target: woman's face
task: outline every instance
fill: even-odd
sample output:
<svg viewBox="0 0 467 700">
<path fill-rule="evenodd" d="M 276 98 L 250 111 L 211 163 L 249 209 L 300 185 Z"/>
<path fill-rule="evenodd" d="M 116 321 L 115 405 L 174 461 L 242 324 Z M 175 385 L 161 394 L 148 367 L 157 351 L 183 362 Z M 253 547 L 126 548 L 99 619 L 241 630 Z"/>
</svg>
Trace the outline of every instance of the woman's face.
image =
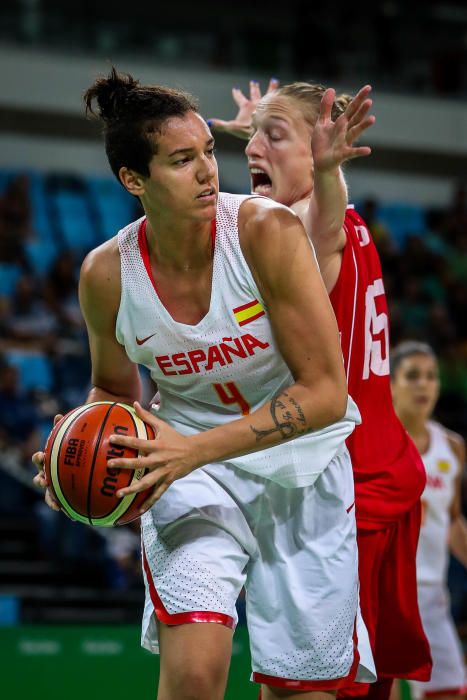
<svg viewBox="0 0 467 700">
<path fill-rule="evenodd" d="M 247 156 L 251 179 L 251 188 L 253 193 L 269 197 L 282 204 L 290 206 L 311 195 L 313 187 L 313 165 L 311 147 L 312 128 L 306 121 L 300 109 L 294 101 L 286 97 L 272 93 L 263 97 L 258 104 L 253 119 L 253 123 L 255 131 L 245 150 Z"/>
<path fill-rule="evenodd" d="M 149 178 L 143 178 L 143 185 L 141 193 L 137 193 L 141 200 L 146 211 L 154 211 L 159 217 L 165 216 L 179 220 L 209 221 L 215 218 L 219 187 L 217 164 L 214 154 L 214 139 L 205 121 L 197 113 L 189 112 L 182 117 L 172 117 L 165 122 L 160 133 L 155 136 L 157 140 L 157 151 L 149 163 L 150 174 Z"/>
<path fill-rule="evenodd" d="M 399 414 L 409 415 L 426 419 L 430 417 L 433 411 L 439 395 L 439 375 L 437 362 L 432 356 L 420 353 L 405 357 L 398 366 L 392 381 L 393 398 L 395 407 Z"/>
</svg>

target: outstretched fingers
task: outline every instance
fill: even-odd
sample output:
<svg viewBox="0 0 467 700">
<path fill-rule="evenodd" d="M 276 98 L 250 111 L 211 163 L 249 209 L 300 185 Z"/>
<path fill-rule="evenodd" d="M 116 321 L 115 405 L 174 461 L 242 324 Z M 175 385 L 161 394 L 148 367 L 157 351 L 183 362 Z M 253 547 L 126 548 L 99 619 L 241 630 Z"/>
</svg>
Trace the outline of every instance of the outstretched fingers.
<svg viewBox="0 0 467 700">
<path fill-rule="evenodd" d="M 117 496 L 121 498 L 125 496 L 142 492 L 152 488 L 151 495 L 147 498 L 152 498 L 163 485 L 165 486 L 164 491 L 166 490 L 173 481 L 170 471 L 161 464 L 159 470 L 150 472 L 137 481 L 124 488 L 118 490 Z M 155 502 L 156 498 L 151 502 Z"/>
<path fill-rule="evenodd" d="M 250 96 L 250 101 L 256 105 L 260 100 L 262 96 L 260 85 L 258 81 L 254 80 L 250 80 L 249 84 Z"/>
<path fill-rule="evenodd" d="M 33 481 L 35 486 L 41 489 L 45 489 L 45 496 L 44 496 L 46 504 L 52 509 L 56 511 L 60 511 L 60 505 L 54 497 L 51 491 L 48 487 L 49 486 L 44 469 L 45 456 L 43 451 L 38 451 L 32 455 L 32 461 L 38 470 L 38 473 L 34 476 Z"/>
<path fill-rule="evenodd" d="M 207 119 L 207 123 L 211 131 L 224 132 L 228 132 L 231 128 L 233 122 L 214 118 Z"/>
<path fill-rule="evenodd" d="M 364 146 L 358 147 L 353 147 L 349 150 L 347 155 L 346 160 L 349 160 L 357 158 L 371 155 L 372 151 L 370 147 Z"/>
<path fill-rule="evenodd" d="M 353 127 L 364 120 L 368 115 L 373 103 L 371 99 L 367 99 L 361 104 L 359 108 L 354 114 L 350 120 L 348 120 L 349 128 Z"/>
<path fill-rule="evenodd" d="M 280 81 L 276 78 L 271 78 L 269 82 L 266 94 L 268 94 L 274 91 L 279 87 L 280 83 Z"/>
<path fill-rule="evenodd" d="M 237 87 L 233 87 L 232 90 L 232 96 L 235 102 L 240 109 L 242 107 L 249 102 L 249 100 L 244 94 L 241 89 Z"/>
<path fill-rule="evenodd" d="M 351 121 L 360 108 L 363 102 L 366 100 L 372 89 L 371 85 L 366 85 L 360 89 L 355 97 L 351 101 L 346 108 L 345 113 L 349 122 Z"/>
<path fill-rule="evenodd" d="M 352 127 L 347 130 L 346 137 L 347 144 L 350 145 L 354 142 L 360 137 L 362 133 L 372 126 L 375 122 L 375 118 L 374 115 L 370 115 L 359 123 Z"/>
<path fill-rule="evenodd" d="M 331 120 L 332 109 L 334 102 L 336 94 L 334 88 L 327 88 L 323 94 L 320 105 L 320 109 L 318 119 L 320 123 L 325 123 Z"/>
</svg>

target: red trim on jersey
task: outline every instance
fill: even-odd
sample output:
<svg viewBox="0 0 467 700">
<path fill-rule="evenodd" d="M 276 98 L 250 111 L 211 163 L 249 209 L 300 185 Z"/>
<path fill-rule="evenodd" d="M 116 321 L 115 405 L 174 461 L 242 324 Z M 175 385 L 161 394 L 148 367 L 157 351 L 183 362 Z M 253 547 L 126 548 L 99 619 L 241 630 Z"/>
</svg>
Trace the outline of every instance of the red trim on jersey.
<svg viewBox="0 0 467 700">
<path fill-rule="evenodd" d="M 138 244 L 145 268 L 147 273 L 156 292 L 158 292 L 151 266 L 146 232 L 147 224 L 147 218 L 144 218 L 139 227 L 138 234 Z M 216 237 L 216 220 L 214 219 L 211 224 L 211 231 L 212 253 L 214 253 Z"/>
<path fill-rule="evenodd" d="M 355 505 L 355 500 L 347 509 L 346 507 L 346 512 L 348 513 L 352 510 Z"/>
<path fill-rule="evenodd" d="M 150 262 L 149 251 L 147 241 L 146 231 L 147 223 L 147 218 L 144 218 L 139 227 L 138 234 L 138 243 L 140 251 L 141 256 L 147 273 L 157 294 L 157 289 L 155 281 L 153 275 Z"/>
<path fill-rule="evenodd" d="M 467 686 L 462 687 L 441 689 L 430 691 L 424 691 L 424 697 L 437 697 L 445 695 L 464 695 L 467 691 Z"/>
<path fill-rule="evenodd" d="M 251 322 L 264 315 L 265 315 L 265 311 L 261 309 L 261 311 L 253 316 L 249 317 L 238 323 L 239 326 L 243 326 Z"/>
<path fill-rule="evenodd" d="M 358 648 L 356 630 L 356 626 L 354 626 L 354 631 L 353 635 L 354 643 L 354 657 L 353 662 L 348 674 L 344 677 L 335 679 L 317 680 L 297 680 L 289 679 L 253 672 L 252 677 L 253 681 L 269 686 L 301 691 L 326 690 L 333 690 L 341 688 L 354 681 L 356 676 L 360 659 Z"/>
<path fill-rule="evenodd" d="M 214 253 L 216 237 L 216 232 L 217 228 L 216 223 L 216 219 L 213 219 L 212 223 L 211 224 L 211 236 L 212 248 L 212 252 Z"/>
<path fill-rule="evenodd" d="M 167 611 L 160 598 L 155 587 L 150 568 L 143 548 L 143 563 L 149 587 L 150 595 L 158 620 L 167 625 L 178 625 L 190 623 L 215 623 L 223 625 L 231 629 L 235 626 L 234 619 L 230 616 L 223 613 L 206 611 L 194 611 L 171 614 Z"/>
</svg>

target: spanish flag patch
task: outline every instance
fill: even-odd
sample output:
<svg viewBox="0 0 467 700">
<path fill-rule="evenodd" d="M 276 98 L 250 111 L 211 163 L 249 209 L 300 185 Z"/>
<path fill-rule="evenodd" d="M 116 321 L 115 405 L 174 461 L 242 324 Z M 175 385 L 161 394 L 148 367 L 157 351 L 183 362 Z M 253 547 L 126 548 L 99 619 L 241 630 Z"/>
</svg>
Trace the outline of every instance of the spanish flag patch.
<svg viewBox="0 0 467 700">
<path fill-rule="evenodd" d="M 263 305 L 259 301 L 255 299 L 248 303 L 233 309 L 234 314 L 239 326 L 243 326 L 266 314 Z"/>
<path fill-rule="evenodd" d="M 450 465 L 449 461 L 445 460 L 438 460 L 437 465 L 438 470 L 445 473 L 449 471 L 450 469 Z"/>
</svg>

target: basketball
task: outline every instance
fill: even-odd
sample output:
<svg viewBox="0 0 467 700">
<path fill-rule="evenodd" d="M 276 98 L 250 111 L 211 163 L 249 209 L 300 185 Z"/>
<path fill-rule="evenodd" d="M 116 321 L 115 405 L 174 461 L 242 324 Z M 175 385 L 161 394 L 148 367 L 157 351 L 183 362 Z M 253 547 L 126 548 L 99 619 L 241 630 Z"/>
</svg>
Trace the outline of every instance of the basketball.
<svg viewBox="0 0 467 700">
<path fill-rule="evenodd" d="M 117 491 L 141 479 L 146 474 L 146 469 L 132 470 L 108 467 L 107 461 L 113 458 L 133 458 L 139 455 L 137 450 L 110 443 L 108 438 L 114 434 L 153 440 L 155 436 L 153 428 L 138 417 L 131 406 L 121 403 L 103 401 L 86 404 L 71 411 L 52 429 L 45 447 L 45 471 L 49 486 L 64 512 L 73 520 L 96 526 L 107 527 L 126 524 L 140 516 L 139 509 L 152 489 L 118 498 Z"/>
</svg>

